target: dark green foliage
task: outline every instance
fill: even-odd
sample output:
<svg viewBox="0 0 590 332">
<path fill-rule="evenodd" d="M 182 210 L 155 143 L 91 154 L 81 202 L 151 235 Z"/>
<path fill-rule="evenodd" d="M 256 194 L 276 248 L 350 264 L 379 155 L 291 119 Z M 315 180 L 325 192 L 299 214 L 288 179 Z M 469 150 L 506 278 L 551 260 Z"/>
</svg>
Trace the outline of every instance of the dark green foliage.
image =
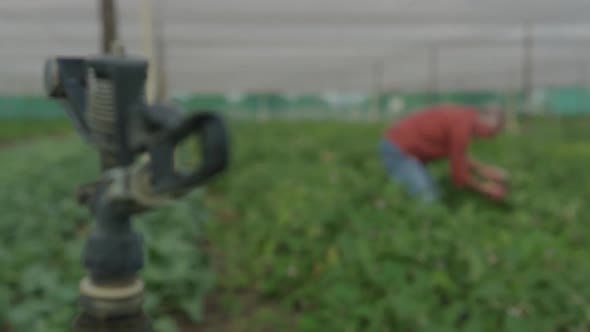
<svg viewBox="0 0 590 332">
<path fill-rule="evenodd" d="M 444 163 L 431 166 L 447 192 L 442 203 L 428 207 L 414 203 L 386 179 L 375 148 L 384 126 L 369 124 L 316 123 L 302 122 L 240 123 L 233 125 L 234 156 L 229 172 L 209 187 L 172 206 L 145 216 L 136 223 L 146 238 L 148 265 L 143 273 L 149 290 L 146 306 L 162 332 L 173 331 L 178 312 L 199 321 L 204 297 L 216 282 L 223 306 L 229 311 L 255 312 L 234 324 L 255 330 L 288 331 L 295 320 L 299 331 L 462 331 L 569 332 L 590 330 L 590 250 L 587 222 L 590 213 L 585 203 L 590 193 L 590 139 L 586 120 L 555 119 L 550 122 L 525 120 L 522 133 L 475 144 L 472 150 L 479 159 L 496 162 L 512 171 L 511 193 L 507 204 L 496 204 L 449 185 Z M 76 284 L 83 273 L 79 259 L 82 243 L 91 225 L 86 212 L 75 204 L 72 194 L 77 184 L 97 177 L 97 160 L 89 148 L 72 136 L 4 147 L 0 154 L 0 330 L 7 324 L 15 331 L 63 331 L 75 308 Z M 215 283 L 204 255 L 197 245 L 203 237 L 202 225 L 221 271 Z M 254 311 L 240 298 L 246 294 L 257 299 L 251 302 L 264 308 Z"/>
<path fill-rule="evenodd" d="M 90 148 L 77 142 L 78 138 L 72 136 L 31 144 L 21 144 L 5 148 L 0 153 L 0 250 L 0 327 L 7 324 L 16 332 L 52 332 L 65 331 L 75 312 L 77 296 L 77 283 L 84 274 L 81 264 L 81 251 L 86 235 L 92 226 L 87 212 L 75 203 L 74 194 L 77 185 L 95 179 L 98 175 L 98 161 Z M 198 321 L 202 316 L 201 298 L 213 285 L 213 275 L 207 267 L 206 258 L 196 245 L 201 234 L 200 227 L 204 217 L 204 210 L 199 203 L 203 191 L 197 191 L 185 200 L 141 217 L 135 224 L 144 233 L 148 266 L 142 272 L 149 291 L 146 300 L 146 308 L 163 332 L 174 331 L 170 326 L 170 319 L 180 312 Z"/>
<path fill-rule="evenodd" d="M 424 207 L 410 200 L 386 179 L 376 152 L 376 146 L 382 126 L 351 124 L 270 123 L 257 125 L 239 124 L 235 129 L 235 153 L 231 175 L 210 189 L 210 204 L 215 209 L 218 221 L 209 226 L 209 239 L 224 253 L 225 273 L 219 277 L 225 290 L 254 289 L 267 299 L 278 299 L 298 317 L 298 330 L 305 331 L 584 331 L 590 329 L 590 268 L 587 219 L 590 214 L 584 203 L 590 193 L 590 173 L 586 171 L 590 160 L 590 137 L 583 126 L 572 124 L 563 131 L 553 123 L 536 123 L 517 136 L 506 135 L 492 142 L 479 142 L 471 149 L 479 159 L 497 162 L 512 171 L 512 189 L 507 204 L 492 203 L 476 195 L 452 187 L 442 178 L 446 196 L 442 204 Z M 431 167 L 440 178 L 447 177 L 445 163 Z"/>
<path fill-rule="evenodd" d="M 69 123 L 66 119 L 60 118 L 58 119 L 31 120 L 29 119 L 0 119 L 0 146 L 16 142 L 16 141 L 29 139 L 42 136 L 66 133 L 73 131 Z"/>
</svg>

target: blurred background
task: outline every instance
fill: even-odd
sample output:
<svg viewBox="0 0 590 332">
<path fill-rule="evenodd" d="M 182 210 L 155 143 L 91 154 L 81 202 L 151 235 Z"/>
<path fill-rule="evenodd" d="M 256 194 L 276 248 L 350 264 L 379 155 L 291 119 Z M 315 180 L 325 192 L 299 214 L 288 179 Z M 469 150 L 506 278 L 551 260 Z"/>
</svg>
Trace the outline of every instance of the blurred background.
<svg viewBox="0 0 590 332">
<path fill-rule="evenodd" d="M 410 1 L 400 0 L 248 0 L 152 1 L 151 13 L 143 0 L 114 1 L 119 39 L 127 54 L 156 58 L 161 92 L 166 99 L 192 110 L 210 109 L 222 112 L 231 127 L 233 142 L 232 166 L 224 176 L 174 205 L 142 217 L 138 224 L 146 238 L 148 265 L 143 273 L 149 292 L 145 306 L 160 331 L 590 331 L 590 250 L 584 198 L 590 193 L 590 177 L 586 169 L 590 156 L 590 2 L 583 0 Z M 0 267 L 0 331 L 61 331 L 74 314 L 78 280 L 84 274 L 78 257 L 91 224 L 87 211 L 76 205 L 72 194 L 80 183 L 99 177 L 97 155 L 76 136 L 60 104 L 44 96 L 42 75 L 45 58 L 58 55 L 85 56 L 102 52 L 101 1 L 50 0 L 34 1 L 2 0 L 0 10 Z M 444 180 L 448 169 L 444 163 L 431 166 L 447 193 L 442 204 L 419 210 L 386 178 L 375 148 L 385 128 L 402 116 L 426 105 L 449 102 L 478 106 L 491 101 L 501 103 L 509 115 L 508 131 L 496 140 L 472 145 L 472 154 L 503 165 L 513 174 L 508 204 L 500 206 L 454 188 Z"/>
<path fill-rule="evenodd" d="M 390 113 L 401 112 L 432 101 L 469 101 L 493 97 L 515 103 L 516 107 L 539 112 L 582 113 L 588 108 L 588 28 L 585 1 L 569 0 L 557 6 L 551 1 L 498 1 L 494 3 L 453 1 L 419 4 L 409 1 L 330 1 L 320 4 L 315 1 L 286 2 L 257 0 L 246 5 L 228 0 L 187 3 L 180 1 L 155 2 L 158 40 L 166 50 L 164 58 L 171 95 L 197 104 L 241 111 L 249 114 L 266 111 L 277 116 L 295 110 L 320 111 L 330 109 L 352 109 L 364 115 L 385 116 Z M 86 55 L 98 52 L 100 43 L 99 7 L 97 1 L 85 2 L 54 0 L 37 4 L 7 1 L 2 4 L 2 39 L 4 46 L 0 70 L 5 78 L 0 87 L 6 95 L 38 95 L 42 93 L 42 82 L 38 77 L 45 57 L 55 54 Z M 145 54 L 145 30 L 139 1 L 117 2 L 119 21 L 118 28 L 121 41 L 130 54 Z"/>
</svg>

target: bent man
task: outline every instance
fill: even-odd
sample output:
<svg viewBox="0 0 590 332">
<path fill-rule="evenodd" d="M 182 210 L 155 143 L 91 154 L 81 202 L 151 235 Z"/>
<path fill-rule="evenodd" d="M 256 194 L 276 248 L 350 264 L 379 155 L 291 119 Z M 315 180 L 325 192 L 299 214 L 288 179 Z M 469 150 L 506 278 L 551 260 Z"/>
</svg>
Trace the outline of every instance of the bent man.
<svg viewBox="0 0 590 332">
<path fill-rule="evenodd" d="M 499 106 L 490 104 L 479 110 L 467 106 L 448 104 L 433 106 L 417 111 L 398 121 L 388 129 L 379 145 L 379 151 L 387 172 L 390 177 L 405 187 L 412 196 L 418 196 L 427 201 L 436 200 L 440 195 L 437 185 L 425 168 L 425 163 L 446 158 L 449 160 L 450 171 L 454 184 L 474 190 L 496 200 L 504 199 L 506 192 L 505 184 L 506 174 L 502 169 L 473 160 L 467 157 L 469 143 L 473 137 L 488 138 L 495 136 L 504 126 L 504 112 Z"/>
</svg>

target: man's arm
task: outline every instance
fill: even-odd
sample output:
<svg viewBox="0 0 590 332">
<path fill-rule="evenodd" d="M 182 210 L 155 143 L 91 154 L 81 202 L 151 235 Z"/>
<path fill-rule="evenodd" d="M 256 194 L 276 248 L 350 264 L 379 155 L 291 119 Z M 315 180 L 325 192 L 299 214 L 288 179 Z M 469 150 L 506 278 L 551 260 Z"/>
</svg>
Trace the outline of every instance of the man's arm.
<svg viewBox="0 0 590 332">
<path fill-rule="evenodd" d="M 485 181 L 481 181 L 471 175 L 469 171 L 469 163 L 464 154 L 461 157 L 458 153 L 454 156 L 451 156 L 451 160 L 450 160 L 452 176 L 455 184 L 460 187 L 465 187 L 485 195 L 493 199 L 498 200 L 503 199 L 506 193 L 504 186 L 495 182 Z"/>
<path fill-rule="evenodd" d="M 498 182 L 503 183 L 507 181 L 507 175 L 505 171 L 499 167 L 486 164 L 473 160 L 468 160 L 469 168 L 481 176 L 490 181 Z"/>
<path fill-rule="evenodd" d="M 482 169 L 487 167 L 487 165 L 481 167 L 483 164 L 471 161 L 467 157 L 467 149 L 470 138 L 469 128 L 456 128 L 451 136 L 451 142 L 449 159 L 452 177 L 455 184 L 460 187 L 466 187 L 485 195 L 493 199 L 498 200 L 502 199 L 505 195 L 505 188 L 500 184 L 493 182 L 481 181 L 471 175 L 471 170 L 478 166 Z"/>
</svg>

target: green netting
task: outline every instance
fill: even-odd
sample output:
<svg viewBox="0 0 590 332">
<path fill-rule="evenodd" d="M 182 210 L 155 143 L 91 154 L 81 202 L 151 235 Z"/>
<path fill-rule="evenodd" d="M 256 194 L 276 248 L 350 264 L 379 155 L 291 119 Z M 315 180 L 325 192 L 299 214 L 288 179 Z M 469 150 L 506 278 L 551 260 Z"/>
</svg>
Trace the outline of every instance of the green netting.
<svg viewBox="0 0 590 332">
<path fill-rule="evenodd" d="M 63 117 L 64 113 L 60 103 L 49 99 L 37 96 L 0 96 L 0 118 L 26 118 L 30 117 L 37 118 L 48 118 Z"/>
<path fill-rule="evenodd" d="M 499 93 L 493 92 L 448 92 L 440 94 L 426 93 L 386 93 L 378 97 L 368 94 L 361 98 L 346 98 L 347 94 L 340 94 L 341 102 L 334 102 L 333 98 L 329 98 L 324 94 L 311 95 L 247 94 L 237 99 L 219 95 L 214 99 L 210 96 L 195 95 L 188 98 L 177 99 L 188 108 L 213 108 L 231 111 L 236 110 L 256 112 L 264 111 L 269 112 L 292 112 L 315 109 L 341 111 L 345 112 L 349 110 L 364 112 L 375 111 L 385 112 L 392 111 L 403 113 L 437 103 L 456 103 L 479 106 L 489 102 L 497 102 L 505 106 L 519 110 L 540 110 L 560 114 L 583 114 L 590 113 L 590 88 L 561 87 L 557 88 L 537 89 L 527 101 L 522 92 Z M 212 100 L 216 100 L 213 105 Z"/>
<path fill-rule="evenodd" d="M 586 87 L 564 87 L 562 88 L 557 88 L 545 90 L 539 95 L 539 99 L 543 99 L 545 102 L 545 107 L 554 112 L 558 112 L 564 114 L 574 114 L 590 112 L 590 90 Z"/>
<path fill-rule="evenodd" d="M 459 103 L 477 106 L 492 101 L 506 103 L 507 96 L 498 94 L 481 92 L 471 93 L 454 92 L 443 94 L 397 93 L 382 94 L 379 98 L 369 95 L 360 95 L 356 98 L 348 98 L 347 94 L 333 95 L 306 95 L 252 94 L 244 95 L 238 101 L 234 98 L 225 98 L 221 94 L 214 98 L 210 96 L 201 96 L 197 95 L 183 98 L 176 98 L 178 102 L 191 109 L 213 108 L 231 110 L 238 110 L 256 112 L 260 111 L 277 112 L 291 112 L 314 109 L 341 111 L 353 110 L 358 111 L 373 111 L 377 109 L 383 112 L 393 109 L 398 112 L 405 112 L 436 103 L 443 102 Z M 515 94 L 507 97 L 512 98 L 518 98 L 518 102 L 521 102 L 521 97 Z"/>
<path fill-rule="evenodd" d="M 345 113 L 349 111 L 359 112 L 404 113 L 435 103 L 446 102 L 458 103 L 476 106 L 492 101 L 499 102 L 514 109 L 523 110 L 529 108 L 524 106 L 525 99 L 522 93 L 466 92 L 457 91 L 440 94 L 416 93 L 384 93 L 378 99 L 375 95 L 365 94 L 227 94 L 194 94 L 179 96 L 172 99 L 191 110 L 201 110 L 205 109 L 222 110 L 229 112 L 236 111 L 248 112 L 289 113 L 319 110 Z M 560 87 L 538 90 L 533 93 L 530 103 L 534 108 L 559 114 L 583 114 L 590 113 L 590 89 L 586 87 Z M 38 96 L 0 96 L 0 118 L 25 118 L 30 117 L 43 118 L 64 117 L 62 106 L 58 102 Z"/>
</svg>

